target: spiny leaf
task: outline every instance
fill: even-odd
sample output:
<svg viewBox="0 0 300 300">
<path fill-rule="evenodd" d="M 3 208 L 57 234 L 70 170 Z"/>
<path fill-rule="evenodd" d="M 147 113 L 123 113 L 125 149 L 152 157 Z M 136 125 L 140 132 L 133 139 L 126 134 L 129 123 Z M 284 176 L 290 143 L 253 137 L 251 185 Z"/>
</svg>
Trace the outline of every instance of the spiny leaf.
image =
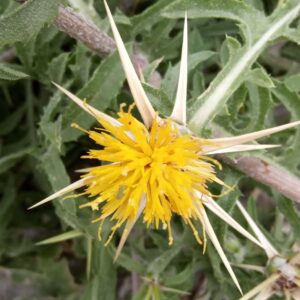
<svg viewBox="0 0 300 300">
<path fill-rule="evenodd" d="M 168 7 L 166 14 L 169 16 L 179 16 L 188 8 L 188 16 L 199 17 L 220 17 L 234 19 L 241 23 L 249 29 L 243 31 L 245 39 L 245 45 L 235 53 L 225 67 L 211 83 L 210 88 L 200 96 L 194 104 L 191 113 L 194 115 L 190 121 L 190 125 L 196 132 L 210 120 L 221 110 L 228 99 L 232 94 L 241 84 L 245 79 L 245 75 L 253 63 L 264 49 L 269 41 L 280 36 L 288 25 L 297 17 L 300 10 L 300 4 L 294 0 L 289 1 L 288 4 L 279 11 L 275 11 L 274 14 L 268 17 L 261 16 L 257 18 L 253 16 L 260 13 L 240 1 L 231 1 L 221 2 L 216 0 L 199 2 L 193 0 L 185 1 L 177 0 L 172 7 Z M 259 22 L 252 22 L 255 18 Z"/>
<path fill-rule="evenodd" d="M 30 76 L 26 74 L 11 67 L 7 64 L 0 63 L 0 79 L 4 80 L 8 80 L 10 81 L 22 79 L 27 77 Z"/>
</svg>

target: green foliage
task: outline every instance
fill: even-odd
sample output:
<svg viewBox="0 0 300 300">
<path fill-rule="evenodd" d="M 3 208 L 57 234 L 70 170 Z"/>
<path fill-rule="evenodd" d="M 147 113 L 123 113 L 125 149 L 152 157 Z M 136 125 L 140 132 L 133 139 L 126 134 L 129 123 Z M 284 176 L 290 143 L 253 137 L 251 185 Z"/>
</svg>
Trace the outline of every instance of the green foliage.
<svg viewBox="0 0 300 300">
<path fill-rule="evenodd" d="M 70 127 L 71 123 L 76 123 L 85 129 L 97 127 L 96 120 L 69 100 L 51 82 L 60 84 L 98 109 L 115 117 L 122 103 L 132 103 L 118 53 L 114 51 L 106 57 L 100 58 L 79 42 L 57 29 L 53 24 L 60 5 L 67 3 L 103 31 L 110 32 L 101 1 L 30 0 L 20 4 L 15 1 L 1 0 L 0 7 L 0 195 L 1 200 L 0 223 L 0 299 L 95 299 L 99 300 L 156 299 L 238 299 L 238 294 L 210 241 L 205 253 L 196 241 L 190 228 L 176 216 L 171 224 L 175 243 L 169 247 L 166 230 L 149 228 L 139 219 L 115 264 L 113 260 L 122 229 L 116 233 L 111 243 L 105 248 L 104 243 L 109 233 L 109 222 L 103 224 L 103 241 L 97 239 L 98 223 L 90 222 L 101 213 L 78 207 L 87 200 L 85 195 L 56 200 L 34 210 L 26 211 L 29 206 L 80 178 L 75 171 L 93 166 L 96 162 L 79 159 L 94 145 L 83 132 Z M 300 119 L 300 63 L 299 59 L 300 29 L 299 17 L 300 5 L 298 0 L 276 1 L 250 0 L 193 0 L 121 1 L 109 1 L 123 37 L 132 53 L 142 51 L 150 62 L 143 72 L 145 80 L 143 86 L 155 109 L 163 117 L 169 116 L 173 108 L 178 78 L 184 13 L 187 12 L 189 21 L 188 110 L 189 127 L 198 135 L 210 136 L 212 132 L 227 135 L 238 135 Z M 286 255 L 291 255 L 299 238 L 300 219 L 297 204 L 225 165 L 223 171 L 217 174 L 230 186 L 236 185 L 234 191 L 215 200 L 246 229 L 248 225 L 235 208 L 236 199 L 242 199 L 252 217 L 276 248 Z M 296 128 L 264 139 L 264 143 L 282 144 L 281 148 L 244 154 L 260 158 L 287 171 L 290 176 L 300 176 L 300 130 Z M 263 251 L 232 230 L 220 219 L 208 213 L 214 229 L 230 261 L 237 264 L 254 264 L 264 266 L 267 262 Z M 235 268 L 236 273 L 244 292 L 263 281 L 265 276 Z M 159 73 L 160 87 L 153 86 L 152 79 Z M 227 190 L 211 186 L 215 195 Z M 194 224 L 201 234 L 202 224 Z M 231 154 L 231 159 L 238 159 L 237 155 Z"/>
<path fill-rule="evenodd" d="M 18 42 L 26 42 L 41 30 L 44 25 L 50 23 L 55 17 L 57 13 L 58 7 L 62 1 L 60 0 L 54 0 L 50 1 L 44 0 L 29 0 L 24 4 L 8 15 L 1 19 L 0 24 L 0 47 L 6 44 L 10 44 Z"/>
<path fill-rule="evenodd" d="M 0 63 L 0 79 L 5 80 L 17 80 L 22 79 L 28 77 L 28 75 L 22 72 L 15 70 L 7 65 L 3 64 Z"/>
</svg>

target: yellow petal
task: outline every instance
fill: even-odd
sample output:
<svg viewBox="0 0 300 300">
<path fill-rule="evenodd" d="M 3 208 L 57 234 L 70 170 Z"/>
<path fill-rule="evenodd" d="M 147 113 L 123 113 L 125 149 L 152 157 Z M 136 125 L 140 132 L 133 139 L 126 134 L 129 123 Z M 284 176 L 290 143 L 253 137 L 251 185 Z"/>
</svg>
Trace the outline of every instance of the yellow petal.
<svg viewBox="0 0 300 300">
<path fill-rule="evenodd" d="M 273 258 L 275 256 L 279 255 L 278 251 L 274 248 L 262 232 L 242 205 L 238 200 L 236 203 L 238 207 L 247 221 L 249 225 L 256 235 L 258 239 L 263 246 L 263 248 L 265 251 L 269 259 Z"/>
<path fill-rule="evenodd" d="M 137 75 L 134 68 L 121 37 L 119 33 L 108 6 L 106 1 L 104 0 L 104 4 L 107 12 L 108 17 L 114 37 L 120 57 L 123 67 L 124 71 L 126 75 L 129 86 L 138 109 L 141 115 L 146 126 L 149 127 L 151 126 L 153 120 L 156 116 L 155 112 L 147 96 Z"/>
<path fill-rule="evenodd" d="M 66 194 L 82 187 L 85 185 L 85 180 L 88 178 L 86 177 L 75 182 L 60 190 L 51 195 L 37 203 L 27 209 L 31 209 L 41 205 L 45 203 L 53 200 L 62 196 Z"/>
<path fill-rule="evenodd" d="M 185 124 L 186 122 L 186 111 L 187 89 L 188 66 L 188 41 L 187 18 L 187 14 L 185 14 L 182 49 L 181 58 L 180 70 L 178 84 L 177 91 L 174 108 L 170 118 L 177 122 L 181 124 Z"/>
<path fill-rule="evenodd" d="M 247 145 L 238 145 L 232 146 L 228 148 L 220 149 L 207 152 L 205 152 L 205 147 L 204 150 L 204 154 L 209 155 L 220 154 L 227 153 L 242 152 L 247 151 L 251 151 L 267 149 L 279 147 L 282 145 L 274 144 L 267 144 L 251 145 L 245 144 Z"/>
<path fill-rule="evenodd" d="M 54 82 L 52 82 L 55 86 L 65 94 L 80 107 L 87 112 L 92 116 L 96 118 L 101 118 L 109 122 L 113 125 L 116 126 L 120 126 L 120 124 L 117 120 L 106 114 L 96 109 L 83 101 L 75 95 L 70 92 L 56 83 Z"/>
<path fill-rule="evenodd" d="M 204 208 L 200 207 L 199 208 L 199 213 L 201 214 L 203 222 L 206 232 L 214 246 L 220 257 L 231 277 L 241 294 L 243 294 L 241 288 L 235 275 L 227 258 L 219 242 L 211 224 L 206 213 Z"/>
</svg>

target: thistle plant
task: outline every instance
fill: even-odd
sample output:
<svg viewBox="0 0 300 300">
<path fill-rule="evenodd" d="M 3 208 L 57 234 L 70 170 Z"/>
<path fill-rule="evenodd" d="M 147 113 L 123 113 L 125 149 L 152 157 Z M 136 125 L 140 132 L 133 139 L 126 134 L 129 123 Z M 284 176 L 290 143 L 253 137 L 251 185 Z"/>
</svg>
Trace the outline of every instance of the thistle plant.
<svg viewBox="0 0 300 300">
<path fill-rule="evenodd" d="M 144 9 L 140 0 L 126 9 L 127 1 L 120 1 L 121 13 L 114 2 L 68 1 L 71 8 L 61 6 L 61 1 L 31 0 L 15 9 L 6 3 L 0 10 L 6 14 L 0 21 L 0 46 L 8 45 L 14 63 L 0 63 L 0 77 L 3 81 L 3 94 L 7 104 L 3 114 L 7 115 L 18 91 L 7 83 L 9 79 L 24 87 L 25 102 L 0 126 L 6 143 L 20 136 L 20 142 L 3 149 L 7 155 L 0 159 L 0 167 L 9 173 L 0 186 L 5 197 L 14 197 L 13 186 L 29 189 L 34 188 L 42 193 L 20 193 L 24 207 L 37 208 L 26 212 L 22 218 L 14 218 L 14 223 L 30 222 L 36 218 L 38 226 L 48 233 L 37 236 L 39 247 L 32 245 L 16 256 L 38 251 L 37 257 L 45 263 L 44 252 L 54 250 L 49 261 L 59 260 L 59 268 L 51 275 L 51 262 L 42 270 L 33 262 L 34 271 L 50 273 L 46 280 L 36 276 L 38 282 L 52 286 L 55 281 L 60 288 L 59 296 L 87 299 L 217 299 L 264 299 L 279 295 L 290 299 L 299 297 L 299 257 L 296 247 L 291 255 L 275 248 L 237 199 L 244 195 L 245 203 L 250 191 L 260 188 L 273 195 L 275 190 L 288 198 L 268 206 L 258 205 L 269 225 L 279 216 L 278 209 L 289 219 L 296 238 L 299 216 L 290 199 L 299 202 L 299 129 L 300 121 L 297 52 L 295 42 L 299 43 L 299 2 L 294 0 L 265 3 L 261 1 L 212 0 L 208 1 L 157 1 Z M 241 256 L 238 263 L 231 251 L 231 241 L 235 241 Z M 86 257 L 84 278 L 81 260 L 80 271 L 68 267 Z M 246 260 L 252 252 L 261 255 L 250 262 Z M 262 266 L 261 252 L 267 254 L 267 262 Z M 52 222 L 58 235 L 47 231 Z M 255 271 L 259 271 L 264 280 L 257 282 Z M 276 57 L 278 49 L 284 53 L 285 59 Z M 89 49 L 100 55 L 101 61 L 90 53 Z M 19 243 L 14 230 L 10 237 Z M 20 151 L 10 153 L 15 147 L 22 147 Z M 8 215 L 4 204 L 3 220 Z M 237 213 L 238 208 L 248 223 Z M 130 43 L 136 43 L 133 52 Z M 9 261 L 5 266 L 11 268 Z"/>
<path fill-rule="evenodd" d="M 38 206 L 79 188 L 85 187 L 84 195 L 96 198 L 81 207 L 89 206 L 94 210 L 100 210 L 100 216 L 93 221 L 100 222 L 98 235 L 100 240 L 103 223 L 108 219 L 115 221 L 106 245 L 111 241 L 117 229 L 126 223 L 115 257 L 117 259 L 129 234 L 138 218 L 143 214 L 143 222 L 158 229 L 161 225 L 168 229 L 169 245 L 173 243 L 171 221 L 173 214 L 181 216 L 185 223 L 190 226 L 196 239 L 199 244 L 204 243 L 204 251 L 206 246 L 206 233 L 210 238 L 234 282 L 241 292 L 241 289 L 210 222 L 207 216 L 204 206 L 209 209 L 235 229 L 260 246 L 259 242 L 248 233 L 212 199 L 212 194 L 208 188 L 208 183 L 214 182 L 226 187 L 226 184 L 215 175 L 214 165 L 220 166 L 218 162 L 208 156 L 215 153 L 234 152 L 271 148 L 277 145 L 252 145 L 244 144 L 265 136 L 300 125 L 300 121 L 231 138 L 205 139 L 196 137 L 187 130 L 186 126 L 187 60 L 188 56 L 187 15 L 185 19 L 180 71 L 176 96 L 173 112 L 168 119 L 162 120 L 152 106 L 135 71 L 107 4 L 104 0 L 108 16 L 129 86 L 144 123 L 139 122 L 131 113 L 132 107 L 126 113 L 121 109 L 118 119 L 114 119 L 90 106 L 63 88 L 57 85 L 57 87 L 88 112 L 104 127 L 103 132 L 94 130 L 90 131 L 83 129 L 103 150 L 91 149 L 84 158 L 110 162 L 110 164 L 98 166 L 82 170 L 85 174 L 80 180 L 64 188 L 31 207 Z M 193 223 L 194 220 L 200 222 L 203 228 L 203 242 Z M 80 128 L 76 123 L 72 126 Z"/>
</svg>

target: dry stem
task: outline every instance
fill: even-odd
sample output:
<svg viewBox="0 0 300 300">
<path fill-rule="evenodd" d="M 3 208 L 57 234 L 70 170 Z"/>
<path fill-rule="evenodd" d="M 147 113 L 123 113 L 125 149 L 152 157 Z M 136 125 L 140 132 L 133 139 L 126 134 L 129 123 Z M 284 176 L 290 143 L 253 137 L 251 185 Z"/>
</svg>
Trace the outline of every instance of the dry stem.
<svg viewBox="0 0 300 300">
<path fill-rule="evenodd" d="M 287 197 L 295 201 L 300 203 L 300 179 L 283 169 L 259 158 L 242 156 L 238 158 L 234 159 L 221 155 L 219 155 L 218 158 L 227 164 L 246 174 L 250 177 L 262 183 L 275 189 L 282 194 Z"/>
<path fill-rule="evenodd" d="M 70 8 L 66 8 L 60 7 L 59 10 L 58 15 L 55 20 L 54 24 L 59 30 L 64 32 L 75 39 L 80 41 L 86 45 L 90 49 L 102 57 L 106 56 L 114 50 L 116 46 L 114 40 L 105 33 L 101 31 L 93 24 L 85 19 L 77 13 L 76 13 Z"/>
</svg>

